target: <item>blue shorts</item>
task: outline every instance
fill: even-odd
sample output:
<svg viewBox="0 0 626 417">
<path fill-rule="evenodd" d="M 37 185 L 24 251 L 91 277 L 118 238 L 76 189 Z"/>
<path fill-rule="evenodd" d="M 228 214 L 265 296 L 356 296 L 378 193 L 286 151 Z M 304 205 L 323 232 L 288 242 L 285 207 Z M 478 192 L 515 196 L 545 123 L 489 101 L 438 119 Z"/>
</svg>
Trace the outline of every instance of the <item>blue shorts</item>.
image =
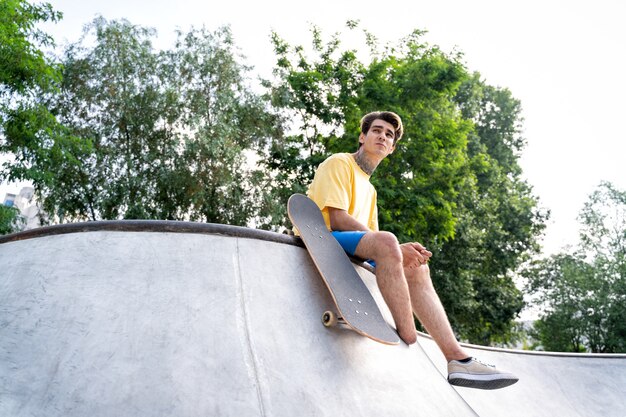
<svg viewBox="0 0 626 417">
<path fill-rule="evenodd" d="M 331 233 L 341 246 L 348 255 L 352 256 L 356 256 L 355 253 L 357 246 L 361 239 L 367 232 L 363 231 L 333 231 Z M 364 260 L 368 263 L 375 268 L 375 262 L 372 260 Z"/>
</svg>

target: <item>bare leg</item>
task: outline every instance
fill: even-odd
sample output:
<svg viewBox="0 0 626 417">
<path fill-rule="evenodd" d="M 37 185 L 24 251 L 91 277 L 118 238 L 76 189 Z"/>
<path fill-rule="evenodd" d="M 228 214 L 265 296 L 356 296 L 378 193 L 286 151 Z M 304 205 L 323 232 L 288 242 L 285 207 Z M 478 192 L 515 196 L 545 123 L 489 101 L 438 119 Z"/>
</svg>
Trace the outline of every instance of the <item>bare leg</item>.
<svg viewBox="0 0 626 417">
<path fill-rule="evenodd" d="M 427 264 L 416 268 L 406 268 L 405 272 L 408 284 L 413 310 L 420 321 L 427 331 L 433 338 L 444 355 L 447 361 L 467 358 L 469 356 L 461 347 L 455 337 L 444 309 L 431 281 L 429 268 Z"/>
<path fill-rule="evenodd" d="M 411 307 L 409 290 L 402 265 L 402 254 L 397 240 L 393 234 L 386 232 L 371 232 L 362 237 L 354 254 L 364 259 L 373 259 L 376 263 L 376 273 L 377 283 L 385 301 L 389 308 L 396 324 L 399 335 L 407 344 L 415 343 L 417 339 L 416 330 Z"/>
</svg>

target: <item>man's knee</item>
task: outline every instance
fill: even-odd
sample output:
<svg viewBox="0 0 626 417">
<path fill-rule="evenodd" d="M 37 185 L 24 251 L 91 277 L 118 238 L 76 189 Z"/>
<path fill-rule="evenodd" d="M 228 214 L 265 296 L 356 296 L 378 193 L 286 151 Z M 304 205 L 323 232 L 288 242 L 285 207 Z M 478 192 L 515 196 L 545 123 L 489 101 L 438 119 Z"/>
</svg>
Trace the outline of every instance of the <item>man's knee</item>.
<svg viewBox="0 0 626 417">
<path fill-rule="evenodd" d="M 402 253 L 400 249 L 399 243 L 395 235 L 389 232 L 376 232 L 374 238 L 375 249 L 378 257 L 391 261 L 398 262 L 402 262 Z M 377 260 L 374 258 L 378 263 L 381 259 Z"/>
</svg>

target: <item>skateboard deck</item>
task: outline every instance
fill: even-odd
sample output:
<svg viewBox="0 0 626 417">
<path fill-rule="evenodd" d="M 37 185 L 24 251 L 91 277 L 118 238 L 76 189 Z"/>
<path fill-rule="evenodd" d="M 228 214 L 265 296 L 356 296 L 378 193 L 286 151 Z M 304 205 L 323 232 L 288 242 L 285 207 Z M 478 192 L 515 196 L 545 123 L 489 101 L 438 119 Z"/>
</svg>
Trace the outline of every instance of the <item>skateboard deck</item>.
<svg viewBox="0 0 626 417">
<path fill-rule="evenodd" d="M 327 229 L 322 214 L 316 203 L 304 195 L 300 194 L 293 194 L 288 201 L 288 215 L 292 223 L 298 230 L 302 240 L 331 295 L 337 307 L 337 313 L 330 311 L 324 312 L 322 320 L 326 326 L 330 326 L 341 323 L 346 325 L 358 333 L 381 343 L 388 344 L 398 344 L 400 339 L 397 333 L 384 319 L 374 299 L 343 249 Z"/>
</svg>

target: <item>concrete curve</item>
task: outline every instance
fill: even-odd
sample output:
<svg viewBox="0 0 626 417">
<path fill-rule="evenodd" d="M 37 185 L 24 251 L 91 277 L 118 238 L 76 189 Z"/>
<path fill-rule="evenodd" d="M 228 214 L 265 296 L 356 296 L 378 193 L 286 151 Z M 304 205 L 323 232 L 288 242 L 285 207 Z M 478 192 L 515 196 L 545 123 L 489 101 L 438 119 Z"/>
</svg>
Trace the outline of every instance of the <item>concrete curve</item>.
<svg viewBox="0 0 626 417">
<path fill-rule="evenodd" d="M 626 356 L 573 358 L 470 348 L 477 356 L 521 375 L 520 383 L 503 390 L 485 391 L 452 388 L 443 377 L 445 362 L 433 342 L 423 335 L 413 347 L 381 345 L 348 330 L 323 328 L 319 318 L 334 305 L 305 250 L 294 237 L 236 227 L 179 222 L 91 222 L 52 227 L 0 238 L 0 416 L 348 416 L 555 416 L 626 416 L 623 399 L 626 382 Z M 355 265 L 391 323 L 392 319 L 377 290 L 372 272 Z"/>
</svg>

